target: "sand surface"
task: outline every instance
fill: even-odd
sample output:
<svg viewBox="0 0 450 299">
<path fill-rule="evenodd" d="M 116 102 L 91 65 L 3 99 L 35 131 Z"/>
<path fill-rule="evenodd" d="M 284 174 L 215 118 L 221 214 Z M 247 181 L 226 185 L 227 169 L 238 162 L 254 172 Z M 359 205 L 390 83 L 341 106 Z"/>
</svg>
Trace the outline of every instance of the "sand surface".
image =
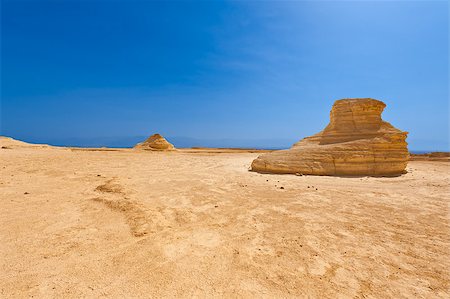
<svg viewBox="0 0 450 299">
<path fill-rule="evenodd" d="M 62 148 L 13 146 L 0 150 L 0 298 L 45 297 L 70 298 L 93 297 L 256 297 L 374 298 L 450 298 L 450 237 L 449 214 L 450 192 L 450 162 L 413 161 L 408 164 L 409 174 L 393 178 L 354 178 L 281 175 L 264 175 L 247 171 L 257 153 L 234 152 L 180 151 L 167 153 L 126 150 L 79 150 Z"/>
</svg>

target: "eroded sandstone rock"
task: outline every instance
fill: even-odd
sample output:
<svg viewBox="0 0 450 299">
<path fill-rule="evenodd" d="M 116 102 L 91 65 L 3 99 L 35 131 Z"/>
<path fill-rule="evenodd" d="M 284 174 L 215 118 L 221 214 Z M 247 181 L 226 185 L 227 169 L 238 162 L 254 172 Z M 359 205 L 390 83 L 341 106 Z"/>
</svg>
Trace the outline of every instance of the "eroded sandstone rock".
<svg viewBox="0 0 450 299">
<path fill-rule="evenodd" d="M 262 155 L 252 162 L 251 170 L 263 173 L 298 173 L 315 175 L 370 176 L 393 176 L 403 174 L 409 158 L 406 140 L 407 133 L 395 128 L 389 123 L 382 120 L 381 114 L 386 105 L 380 101 L 368 98 L 360 98 L 356 99 L 343 99 L 335 102 L 330 113 L 330 122 L 324 130 L 312 136 L 307 137 L 293 145 L 291 149 L 277 151 Z"/>
<path fill-rule="evenodd" d="M 164 137 L 159 134 L 154 134 L 146 140 L 144 142 L 136 144 L 134 147 L 135 149 L 154 150 L 164 151 L 165 150 L 174 150 L 175 148 L 172 144 L 167 141 Z"/>
</svg>

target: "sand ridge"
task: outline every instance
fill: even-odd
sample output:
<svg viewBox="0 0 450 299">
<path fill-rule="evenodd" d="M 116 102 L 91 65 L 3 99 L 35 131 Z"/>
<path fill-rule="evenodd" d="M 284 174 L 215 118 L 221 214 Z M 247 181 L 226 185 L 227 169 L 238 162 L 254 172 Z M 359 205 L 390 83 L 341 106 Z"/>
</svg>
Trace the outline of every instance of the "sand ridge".
<svg viewBox="0 0 450 299">
<path fill-rule="evenodd" d="M 0 149 L 24 148 L 47 148 L 51 146 L 44 144 L 35 144 L 22 141 L 14 139 L 10 137 L 2 136 L 0 136 Z"/>
</svg>

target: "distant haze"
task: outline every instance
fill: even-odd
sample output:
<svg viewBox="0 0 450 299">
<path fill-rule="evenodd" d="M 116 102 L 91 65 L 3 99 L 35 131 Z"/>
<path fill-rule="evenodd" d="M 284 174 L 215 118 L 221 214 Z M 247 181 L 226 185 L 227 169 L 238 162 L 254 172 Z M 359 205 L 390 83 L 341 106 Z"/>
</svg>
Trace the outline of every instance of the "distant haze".
<svg viewBox="0 0 450 299">
<path fill-rule="evenodd" d="M 402 130 L 409 132 L 409 149 L 415 151 L 449 151 L 449 1 L 95 1 L 5 1 L 1 6 L 1 79 L 0 134 L 26 141 L 59 145 L 129 147 L 155 133 L 160 133 L 178 147 L 206 146 L 217 147 L 287 148 L 300 139 L 318 132 L 327 125 L 332 104 L 336 99 L 354 97 L 373 97 L 388 104 L 382 118 Z"/>
<path fill-rule="evenodd" d="M 247 140 L 233 139 L 201 139 L 185 137 L 165 137 L 168 141 L 178 148 L 205 147 L 245 148 L 260 149 L 283 149 L 291 147 L 295 141 L 287 139 L 251 139 Z M 148 136 L 125 136 L 123 137 L 109 137 L 87 138 L 51 138 L 44 140 L 40 138 L 30 138 L 22 141 L 38 143 L 42 142 L 48 144 L 58 146 L 91 147 L 105 147 L 130 148 L 148 138 Z"/>
</svg>

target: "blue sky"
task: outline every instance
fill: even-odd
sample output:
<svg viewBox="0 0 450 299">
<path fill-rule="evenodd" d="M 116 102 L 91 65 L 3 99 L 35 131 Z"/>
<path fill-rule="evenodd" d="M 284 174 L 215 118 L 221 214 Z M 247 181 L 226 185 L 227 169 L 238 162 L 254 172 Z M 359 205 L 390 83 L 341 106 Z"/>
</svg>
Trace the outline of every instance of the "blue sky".
<svg viewBox="0 0 450 299">
<path fill-rule="evenodd" d="M 137 139 L 158 132 L 173 139 L 178 146 L 232 146 L 287 147 L 297 140 L 320 131 L 327 123 L 331 106 L 336 99 L 351 97 L 370 97 L 380 99 L 388 105 L 382 117 L 400 129 L 410 132 L 408 139 L 411 150 L 449 150 L 449 28 L 449 5 L 447 1 L 101 1 L 43 1 L 1 0 L 1 89 L 0 134 L 35 142 L 78 145 L 129 145 Z"/>
</svg>

